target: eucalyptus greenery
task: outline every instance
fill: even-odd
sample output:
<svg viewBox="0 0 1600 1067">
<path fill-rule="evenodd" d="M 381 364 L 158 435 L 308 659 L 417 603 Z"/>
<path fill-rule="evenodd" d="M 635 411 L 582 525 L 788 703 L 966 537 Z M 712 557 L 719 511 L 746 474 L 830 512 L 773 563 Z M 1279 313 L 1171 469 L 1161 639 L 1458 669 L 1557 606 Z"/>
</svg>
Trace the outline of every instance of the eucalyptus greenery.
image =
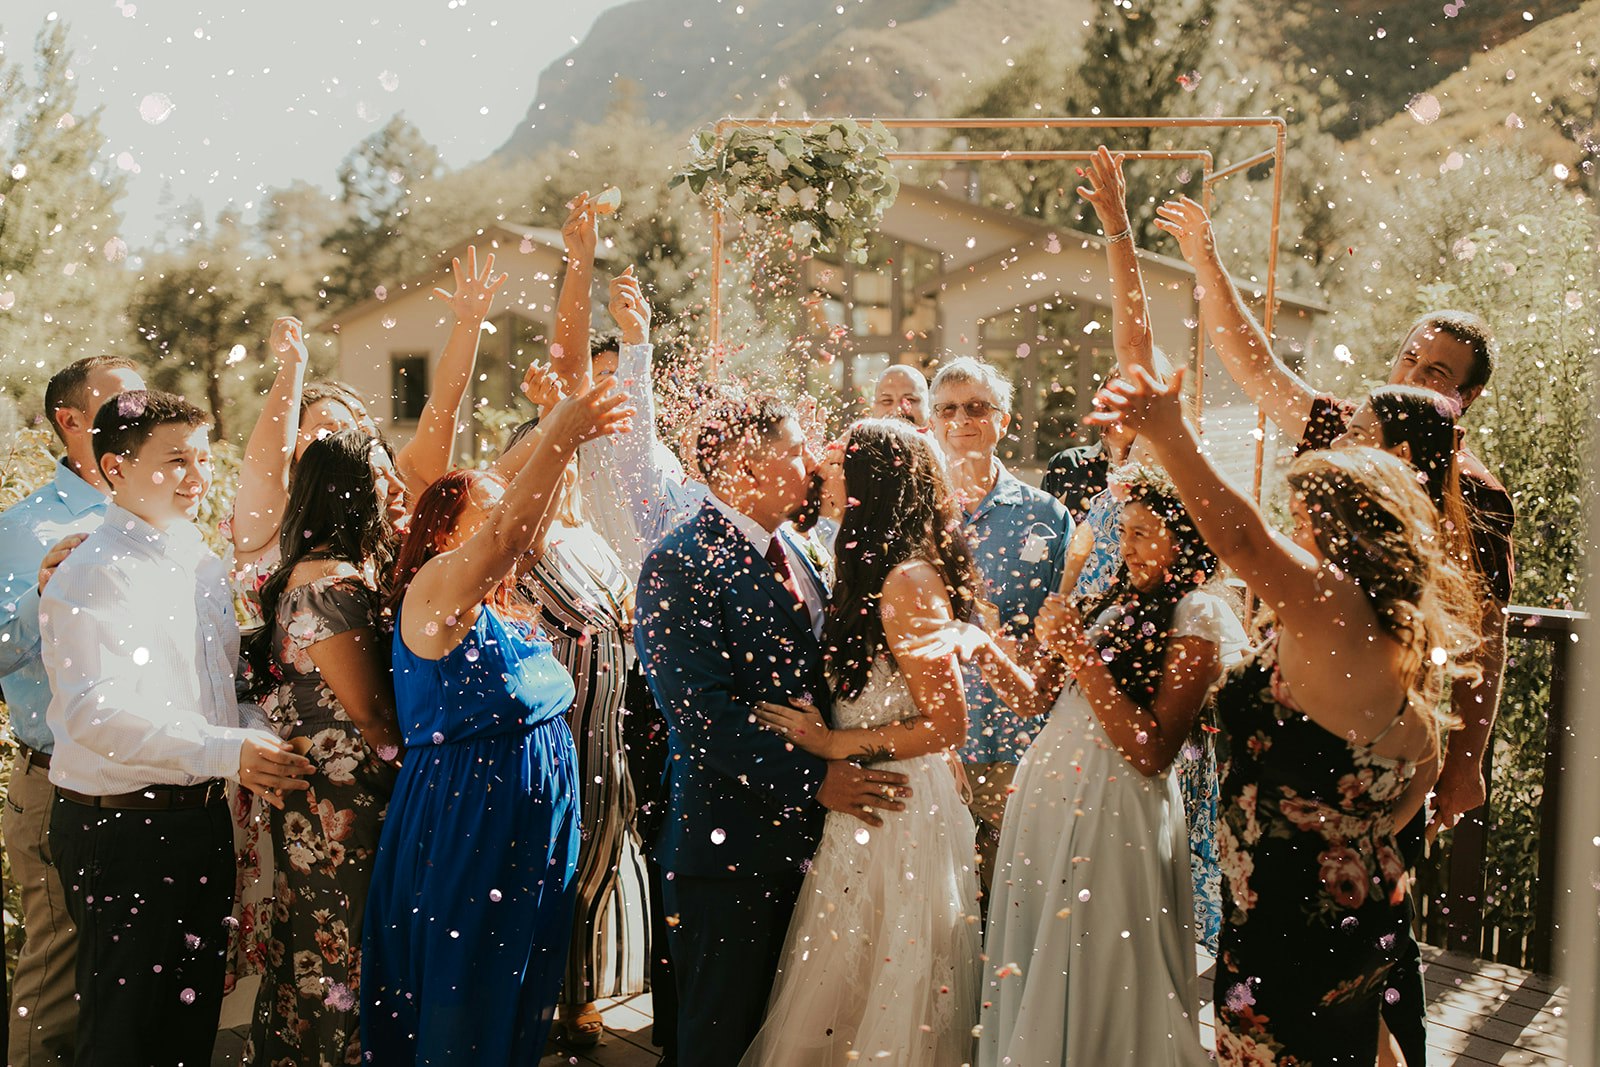
<svg viewBox="0 0 1600 1067">
<path fill-rule="evenodd" d="M 747 227 L 776 224 L 785 228 L 795 247 L 802 252 L 833 252 L 859 263 L 866 263 L 868 239 L 897 195 L 900 183 L 886 154 L 895 149 L 897 141 L 878 120 L 866 124 L 844 119 L 818 122 L 808 129 L 740 126 L 719 139 L 713 127 L 702 128 L 691 139 L 692 160 L 671 179 L 670 186 L 684 184 L 730 216 L 742 219 Z"/>
</svg>

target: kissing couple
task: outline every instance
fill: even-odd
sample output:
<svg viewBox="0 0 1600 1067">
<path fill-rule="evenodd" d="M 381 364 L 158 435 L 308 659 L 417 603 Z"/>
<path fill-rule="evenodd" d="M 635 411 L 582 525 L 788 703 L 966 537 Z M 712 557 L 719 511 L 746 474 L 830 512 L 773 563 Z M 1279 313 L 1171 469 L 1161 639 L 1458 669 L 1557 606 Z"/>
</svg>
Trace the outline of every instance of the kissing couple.
<svg viewBox="0 0 1600 1067">
<path fill-rule="evenodd" d="M 898 419 L 859 421 L 817 461 L 792 410 L 773 398 L 729 402 L 703 421 L 694 459 L 712 494 L 698 513 L 671 532 L 647 558 L 638 588 L 635 639 L 653 694 L 669 725 L 669 806 L 655 853 L 664 872 L 669 943 L 678 983 L 680 1048 L 685 1061 L 714 1066 L 835 1063 L 888 1051 L 899 1064 L 940 1065 L 969 1061 L 978 1002 L 980 941 L 973 821 L 962 800 L 953 753 L 966 739 L 967 713 L 957 652 L 987 667 L 1001 652 L 968 620 L 981 587 L 944 466 L 930 439 Z M 815 542 L 789 524 L 816 483 L 841 515 L 833 589 L 812 557 Z"/>
</svg>

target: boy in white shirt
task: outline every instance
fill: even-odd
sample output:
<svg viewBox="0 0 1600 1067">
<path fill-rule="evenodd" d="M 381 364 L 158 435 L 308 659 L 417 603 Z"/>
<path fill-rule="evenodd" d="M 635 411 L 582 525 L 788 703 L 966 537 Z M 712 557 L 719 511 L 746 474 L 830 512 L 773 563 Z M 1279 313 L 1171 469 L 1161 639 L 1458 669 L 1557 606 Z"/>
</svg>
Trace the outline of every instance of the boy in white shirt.
<svg viewBox="0 0 1600 1067">
<path fill-rule="evenodd" d="M 217 1031 L 234 882 L 231 828 L 223 781 L 230 778 L 278 803 L 282 789 L 304 789 L 311 764 L 257 721 L 247 726 L 233 689 L 238 637 L 225 564 L 207 549 L 193 521 L 212 480 L 208 414 L 177 395 L 135 390 L 108 400 L 95 417 L 94 453 L 112 496 L 102 525 L 69 555 L 45 588 L 40 607 L 41 645 L 53 696 L 46 717 L 56 744 L 50 775 L 58 794 L 49 840 L 79 935 L 76 982 L 80 1003 L 76 1057 L 79 1067 L 118 1064 L 208 1064 Z"/>
</svg>

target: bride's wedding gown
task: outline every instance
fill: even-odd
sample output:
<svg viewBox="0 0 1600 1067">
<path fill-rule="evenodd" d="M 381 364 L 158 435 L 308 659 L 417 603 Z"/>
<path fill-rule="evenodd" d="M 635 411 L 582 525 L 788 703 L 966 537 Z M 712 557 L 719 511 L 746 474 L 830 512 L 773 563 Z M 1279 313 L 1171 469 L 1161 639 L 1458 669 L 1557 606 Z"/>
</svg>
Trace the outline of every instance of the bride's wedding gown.
<svg viewBox="0 0 1600 1067">
<path fill-rule="evenodd" d="M 974 860 L 974 823 L 958 792 L 950 762 L 943 753 L 873 765 L 909 776 L 912 793 L 903 812 L 880 812 L 885 824 L 875 829 L 851 815 L 830 812 L 792 920 L 764 1026 L 742 1061 L 742 1067 L 816 1067 L 853 1062 L 888 1062 L 904 1067 L 955 1067 L 970 1061 L 978 1003 L 980 928 Z M 833 708 L 836 728 L 874 727 L 919 716 L 899 670 L 886 658 L 875 664 L 861 697 Z"/>
</svg>

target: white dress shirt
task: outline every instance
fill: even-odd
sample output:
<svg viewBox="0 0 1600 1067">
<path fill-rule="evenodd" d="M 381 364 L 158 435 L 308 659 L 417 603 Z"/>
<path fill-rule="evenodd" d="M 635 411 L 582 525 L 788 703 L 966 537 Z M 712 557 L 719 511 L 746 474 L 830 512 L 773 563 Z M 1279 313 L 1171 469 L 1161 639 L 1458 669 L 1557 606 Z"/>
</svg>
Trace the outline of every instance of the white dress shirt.
<svg viewBox="0 0 1600 1067">
<path fill-rule="evenodd" d="M 789 537 L 778 536 L 778 540 L 805 605 L 810 615 L 814 635 L 820 638 L 824 620 L 825 605 L 822 598 L 822 592 L 811 578 L 812 566 Z M 767 530 L 754 520 L 742 514 L 711 493 L 707 498 L 752 545 L 764 560 L 775 534 Z"/>
<path fill-rule="evenodd" d="M 582 445 L 579 455 L 586 512 L 592 524 L 611 543 L 631 581 L 637 583 L 644 558 L 674 526 L 695 515 L 710 494 L 703 482 L 688 477 L 674 454 L 657 436 L 652 369 L 653 345 L 620 345 L 616 378 L 619 391 L 636 411 L 628 431 Z M 585 449 L 597 456 L 589 470 L 607 472 L 590 476 L 585 469 Z"/>
<path fill-rule="evenodd" d="M 42 653 L 52 692 L 46 719 L 56 742 L 49 779 L 58 786 L 97 797 L 133 792 L 155 785 L 193 785 L 219 776 L 237 780 L 242 743 L 252 735 L 275 741 L 252 705 L 248 721 L 233 690 L 240 636 L 233 612 L 227 565 L 206 547 L 196 526 L 181 522 L 165 533 L 112 502 L 102 525 L 68 556 L 45 587 L 40 609 Z"/>
</svg>

